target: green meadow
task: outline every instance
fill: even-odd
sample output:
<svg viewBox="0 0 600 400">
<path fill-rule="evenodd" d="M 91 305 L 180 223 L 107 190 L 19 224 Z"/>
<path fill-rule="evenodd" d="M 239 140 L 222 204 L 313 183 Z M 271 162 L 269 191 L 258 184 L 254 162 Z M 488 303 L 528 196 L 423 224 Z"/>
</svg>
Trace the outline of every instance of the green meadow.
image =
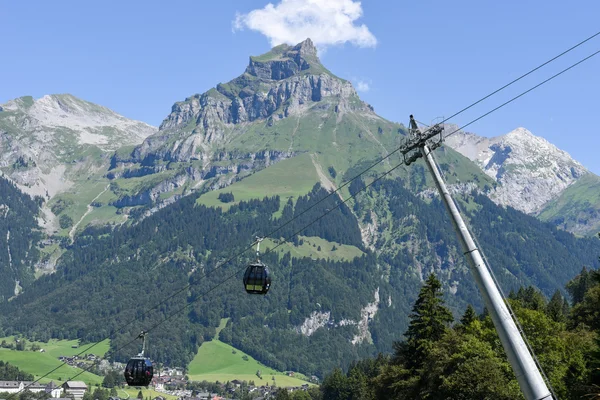
<svg viewBox="0 0 600 400">
<path fill-rule="evenodd" d="M 91 354 L 102 356 L 108 351 L 109 345 L 108 340 L 104 341 L 93 347 L 90 347 L 94 344 L 79 345 L 78 340 L 60 340 L 52 339 L 47 343 L 26 341 L 26 350 L 22 351 L 11 350 L 4 348 L 0 348 L 0 360 L 7 362 L 15 366 L 24 371 L 34 375 L 37 379 L 47 374 L 49 375 L 41 379 L 41 382 L 48 382 L 54 380 L 55 382 L 68 380 L 80 373 L 75 379 L 83 381 L 90 386 L 102 383 L 103 377 L 87 372 L 82 372 L 82 369 L 70 366 L 62 362 L 57 358 L 60 356 L 67 356 Z M 0 338 L 0 342 L 14 343 L 14 337 Z M 44 352 L 30 350 L 32 344 L 37 344 Z M 77 349 L 72 347 L 77 345 Z"/>
<path fill-rule="evenodd" d="M 209 192 L 199 197 L 196 203 L 214 207 L 222 207 L 225 211 L 232 205 L 252 199 L 260 199 L 279 195 L 283 207 L 289 198 L 294 199 L 308 193 L 319 180 L 317 173 L 309 154 L 303 154 L 292 158 L 281 161 L 249 176 L 225 188 Z M 235 201 L 230 203 L 223 203 L 218 198 L 220 193 L 233 193 Z"/>
<path fill-rule="evenodd" d="M 319 237 L 314 237 L 298 236 L 299 240 L 303 243 L 296 246 L 291 242 L 285 242 L 268 238 L 265 239 L 261 246 L 261 250 L 266 251 L 272 249 L 282 256 L 290 251 L 292 257 L 298 258 L 307 257 L 317 259 L 327 259 L 333 261 L 351 261 L 356 257 L 360 257 L 364 254 L 358 247 L 328 241 Z"/>
<path fill-rule="evenodd" d="M 290 377 L 282 373 L 264 365 L 245 353 L 217 339 L 219 335 L 220 330 L 224 328 L 228 319 L 223 319 L 220 325 L 215 339 L 203 343 L 188 368 L 188 375 L 190 380 L 199 381 L 219 382 L 223 383 L 237 379 L 238 380 L 254 381 L 257 386 L 268 385 L 275 385 L 279 387 L 285 387 L 300 386 L 307 383 L 307 381 L 294 377 Z M 262 380 L 255 374 L 259 370 L 261 370 Z M 303 377 L 299 373 L 298 376 Z M 275 376 L 275 380 L 271 379 Z"/>
</svg>

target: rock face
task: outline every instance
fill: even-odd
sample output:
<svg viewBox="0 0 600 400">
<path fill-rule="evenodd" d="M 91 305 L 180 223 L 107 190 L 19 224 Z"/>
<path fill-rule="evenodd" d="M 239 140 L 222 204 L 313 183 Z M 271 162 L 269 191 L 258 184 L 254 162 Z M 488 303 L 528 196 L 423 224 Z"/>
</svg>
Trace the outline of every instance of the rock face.
<svg viewBox="0 0 600 400">
<path fill-rule="evenodd" d="M 315 45 L 308 39 L 295 46 L 281 45 L 258 57 L 251 57 L 243 75 L 201 94 L 196 94 L 174 105 L 158 130 L 143 123 L 129 120 L 107 109 L 68 95 L 51 95 L 35 100 L 27 96 L 4 104 L 0 112 L 0 169 L 25 191 L 45 198 L 44 225 L 49 233 L 59 233 L 58 218 L 66 214 L 80 230 L 88 223 L 121 223 L 128 219 L 132 208 L 141 206 L 149 209 L 135 214 L 139 216 L 190 193 L 221 188 L 282 160 L 305 152 L 315 154 L 323 149 L 341 151 L 345 148 L 360 148 L 353 159 L 345 160 L 351 164 L 366 157 L 372 158 L 386 152 L 386 148 L 395 143 L 400 127 L 377 116 L 372 107 L 360 100 L 351 83 L 335 76 L 319 62 Z M 327 166 L 318 165 L 328 158 L 324 157 L 313 165 L 323 178 Z M 85 215 L 81 212 L 90 206 L 97 210 Z M 101 193 L 94 205 L 89 202 Z"/>
<path fill-rule="evenodd" d="M 271 125 L 275 121 L 302 113 L 313 103 L 329 98 L 337 98 L 339 111 L 352 110 L 373 111 L 371 107 L 360 100 L 350 82 L 337 78 L 322 66 L 317 56 L 316 49 L 311 40 L 307 40 L 295 46 L 282 45 L 259 57 L 251 57 L 244 74 L 203 94 L 197 94 L 173 105 L 171 112 L 162 123 L 157 134 L 149 138 L 133 152 L 133 161 L 140 162 L 152 154 L 155 159 L 179 162 L 197 158 L 207 162 L 211 160 L 211 148 L 226 143 L 241 133 L 236 129 L 247 123 L 265 119 Z"/>
<path fill-rule="evenodd" d="M 66 189 L 73 184 L 73 177 L 69 176 L 69 171 L 84 163 L 86 159 L 95 158 L 94 163 L 102 158 L 103 153 L 108 155 L 121 146 L 139 144 L 148 136 L 155 132 L 156 128 L 142 122 L 130 120 L 104 107 L 96 105 L 67 94 L 65 95 L 48 95 L 36 100 L 30 97 L 24 97 L 10 101 L 2 106 L 0 114 L 0 169 L 19 185 L 21 189 L 31 194 L 53 197 L 57 193 Z"/>
<path fill-rule="evenodd" d="M 150 206 L 169 196 L 163 189 L 156 190 L 162 181 L 177 176 L 178 180 L 175 190 L 187 194 L 194 190 L 208 190 L 222 188 L 276 162 L 307 152 L 312 154 L 323 149 L 319 142 L 337 150 L 342 146 L 363 147 L 357 158 L 376 157 L 365 153 L 365 148 L 378 155 L 387 152 L 383 140 L 394 143 L 398 135 L 399 127 L 378 117 L 371 106 L 361 101 L 351 83 L 335 76 L 320 63 L 312 40 L 308 39 L 294 46 L 281 45 L 260 56 L 251 57 L 244 73 L 227 83 L 222 83 L 202 94 L 197 94 L 173 105 L 170 113 L 162 122 L 157 132 L 132 149 L 116 151 L 112 157 L 107 177 L 118 180 L 113 187 L 121 186 L 122 190 L 111 190 L 119 198 L 111 204 L 120 208 L 138 205 Z M 122 179 L 142 177 L 149 185 L 129 184 Z M 322 178 L 326 177 L 323 167 L 313 160 L 314 166 Z M 326 179 L 320 179 L 329 188 L 335 185 Z M 132 193 L 131 188 L 142 186 L 143 190 Z M 338 125 L 344 125 L 344 129 L 337 132 Z"/>
<path fill-rule="evenodd" d="M 319 329 L 325 327 L 332 328 L 351 325 L 357 326 L 358 332 L 350 342 L 354 345 L 358 345 L 365 341 L 372 344 L 372 337 L 369 328 L 369 321 L 370 323 L 378 312 L 380 301 L 379 288 L 377 288 L 374 294 L 374 302 L 368 304 L 361 309 L 361 316 L 359 322 L 347 319 L 343 319 L 338 322 L 333 321 L 330 311 L 323 312 L 319 311 L 315 311 L 310 314 L 300 326 L 296 327 L 296 331 L 301 334 L 308 337 L 312 335 Z M 388 301 L 388 306 L 391 306 L 391 296 Z"/>
<path fill-rule="evenodd" d="M 38 99 L 23 97 L 7 102 L 0 110 L 0 170 L 27 194 L 40 196 L 45 200 L 41 223 L 49 233 L 58 231 L 57 214 L 65 208 L 60 206 L 54 208 L 55 213 L 49 210 L 53 207 L 49 203 L 58 195 L 70 190 L 77 196 L 87 197 L 90 190 L 89 183 L 101 181 L 109 163 L 111 154 L 117 149 L 123 146 L 140 144 L 146 137 L 156 132 L 156 128 L 142 122 L 130 120 L 104 107 L 84 101 L 68 94 L 61 95 L 48 95 Z M 75 220 L 82 216 L 76 213 L 71 213 L 70 218 Z M 100 189 L 105 183 L 92 190 Z"/>
<path fill-rule="evenodd" d="M 78 143 L 98 145 L 103 150 L 112 151 L 124 145 L 132 145 L 139 144 L 144 139 L 155 132 L 156 128 L 142 122 L 128 119 L 105 107 L 84 101 L 68 94 L 61 95 L 47 95 L 35 100 L 30 97 L 24 97 L 10 101 L 4 105 L 0 110 L 7 113 L 3 119 L 7 125 L 11 123 L 16 127 L 33 132 L 36 138 L 46 142 L 52 143 L 61 129 L 67 129 L 73 132 Z"/>
<path fill-rule="evenodd" d="M 518 128 L 506 135 L 494 138 L 484 138 L 471 133 L 459 132 L 449 137 L 446 141 L 448 145 L 473 161 L 488 175 L 496 180 L 500 184 L 489 195 L 495 202 L 502 205 L 509 206 L 527 213 L 533 214 L 541 212 L 547 203 L 556 198 L 567 188 L 589 172 L 569 155 L 544 139 L 534 135 L 525 128 Z"/>
</svg>

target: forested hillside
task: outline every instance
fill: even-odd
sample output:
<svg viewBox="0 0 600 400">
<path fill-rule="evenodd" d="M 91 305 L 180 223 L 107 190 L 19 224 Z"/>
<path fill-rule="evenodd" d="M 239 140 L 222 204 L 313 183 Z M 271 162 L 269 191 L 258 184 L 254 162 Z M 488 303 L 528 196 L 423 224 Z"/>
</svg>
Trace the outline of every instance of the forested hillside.
<svg viewBox="0 0 600 400">
<path fill-rule="evenodd" d="M 112 357 L 122 360 L 139 351 L 136 347 L 119 348 L 143 330 L 156 326 L 149 336 L 149 357 L 168 365 L 187 365 L 204 339 L 212 338 L 221 318 L 231 318 L 219 337 L 263 362 L 281 370 L 297 370 L 322 376 L 336 366 L 348 367 L 355 359 L 390 350 L 392 344 L 407 327 L 411 303 L 416 299 L 422 279 L 433 271 L 441 277 L 444 296 L 456 316 L 470 303 L 480 308 L 479 297 L 443 208 L 438 200 L 426 201 L 407 190 L 401 180 L 385 180 L 360 193 L 356 192 L 366 184 L 353 184 L 358 202 L 335 209 L 340 199 L 332 195 L 319 204 L 315 203 L 329 194 L 317 185 L 308 195 L 283 205 L 278 197 L 240 202 L 227 210 L 197 205 L 197 195 L 187 196 L 131 227 L 86 229 L 60 261 L 56 273 L 39 279 L 32 287 L 0 310 L 5 319 L 1 324 L 4 335 L 20 332 L 37 339 L 76 338 L 91 342 L 111 336 Z M 562 286 L 584 265 L 597 268 L 600 240 L 578 239 L 510 208 L 502 209 L 483 196 L 474 195 L 460 200 L 469 206 L 466 212 L 505 291 L 534 283 L 549 295 Z M 323 237 L 331 250 L 343 244 L 361 249 L 364 256 L 336 262 L 318 258 L 300 258 L 267 249 L 261 259 L 271 266 L 274 281 L 268 296 L 252 297 L 243 292 L 241 272 L 254 253 L 248 246 L 256 235 L 268 235 L 295 215 L 296 219 L 271 235 L 272 247 L 286 239 L 292 244 L 301 245 L 296 233 L 331 209 L 335 210 L 302 232 L 303 237 Z M 370 217 L 376 225 L 376 243 L 373 251 L 361 241 L 361 228 Z M 526 257 L 541 249 L 534 259 Z M 235 255 L 247 248 L 242 256 Z"/>
<path fill-rule="evenodd" d="M 34 266 L 39 258 L 39 251 L 38 247 L 41 236 L 37 221 L 39 209 L 43 201 L 39 196 L 33 199 L 28 195 L 23 193 L 10 181 L 0 176 L 0 277 L 0 304 L 19 293 L 23 287 L 27 286 L 33 281 L 35 271 Z"/>
</svg>

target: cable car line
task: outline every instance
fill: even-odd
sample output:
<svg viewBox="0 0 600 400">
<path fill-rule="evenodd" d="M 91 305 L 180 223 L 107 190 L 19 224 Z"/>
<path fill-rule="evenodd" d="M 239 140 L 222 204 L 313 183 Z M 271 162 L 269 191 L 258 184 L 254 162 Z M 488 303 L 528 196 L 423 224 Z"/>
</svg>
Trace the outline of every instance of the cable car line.
<svg viewBox="0 0 600 400">
<path fill-rule="evenodd" d="M 503 86 L 484 97 L 480 99 L 468 106 L 464 108 L 447 118 L 440 122 L 441 124 L 451 119 L 478 104 L 497 93 L 501 91 L 536 71 L 566 54 L 578 47 L 589 41 L 599 35 L 600 35 L 600 31 L 599 31 L 559 54 L 536 67 Z"/>
<path fill-rule="evenodd" d="M 163 320 L 144 330 L 145 333 L 149 333 L 171 319 L 173 317 L 184 311 L 199 300 L 221 286 L 240 273 L 246 266 L 241 267 L 243 268 L 237 268 L 234 272 L 205 292 L 198 296 L 193 300 L 189 302 L 184 306 L 173 312 L 163 319 Z M 383 178 L 388 175 L 399 167 L 403 165 L 403 161 L 382 174 L 359 191 L 340 202 L 335 206 L 329 209 L 324 213 L 318 217 L 290 235 L 289 239 L 300 233 L 313 224 L 317 222 L 353 198 L 357 195 Z M 72 380 L 85 372 L 91 370 L 100 359 L 99 359 L 89 367 L 79 372 L 68 380 Z M 113 354 L 134 342 L 139 338 L 137 336 L 136 338 L 119 347 L 114 350 L 110 351 Z M 271 247 L 266 253 L 270 254 L 277 248 L 290 240 L 284 240 L 279 243 L 271 249 Z M 61 364 L 52 371 L 40 378 L 38 380 L 43 378 L 63 365 Z M 109 338 L 106 338 L 96 343 L 97 344 Z M 103 358 L 104 359 L 108 358 L 106 354 Z"/>
<path fill-rule="evenodd" d="M 599 49 L 583 59 L 507 101 L 445 136 L 446 138 L 487 116 L 564 73 L 600 53 Z M 544 66 L 564 55 L 600 34 L 598 32 L 558 55 L 486 96 L 466 107 L 449 117 L 444 119 L 440 124 L 447 121 L 513 84 Z M 402 145 L 389 153 L 321 199 L 271 232 L 269 236 L 275 233 L 326 199 L 340 191 L 344 187 L 402 149 Z M 244 253 L 258 242 L 254 241 L 251 245 L 198 278 L 196 282 L 191 282 L 162 301 L 121 327 L 122 330 L 147 314 L 190 287 L 198 283 L 210 274 Z M 346 199 L 336 205 L 292 235 L 291 238 L 299 233 L 360 193 L 405 163 L 401 162 Z M 184 310 L 199 299 L 222 285 L 247 266 L 244 266 L 199 297 L 147 330 L 149 332 L 168 320 L 173 316 Z M 64 362 L 14 394 L 19 394 L 30 386 L 62 367 Z M 105 340 L 110 339 L 112 335 L 111 335 L 91 345 L 76 355 L 81 355 Z M 94 367 L 95 363 L 91 367 L 84 369 L 70 379 L 72 379 Z M 284 240 L 271 249 L 269 253 L 288 241 Z M 137 340 L 137 336 L 135 339 L 117 349 L 121 349 Z"/>
<path fill-rule="evenodd" d="M 511 103 L 521 97 L 537 88 L 559 76 L 580 64 L 600 53 L 600 50 L 595 52 L 575 63 L 557 73 L 538 84 L 525 91 L 505 102 L 477 118 L 457 129 L 445 136 L 444 135 L 444 139 L 458 132 L 468 126 L 474 123 L 488 115 Z"/>
</svg>

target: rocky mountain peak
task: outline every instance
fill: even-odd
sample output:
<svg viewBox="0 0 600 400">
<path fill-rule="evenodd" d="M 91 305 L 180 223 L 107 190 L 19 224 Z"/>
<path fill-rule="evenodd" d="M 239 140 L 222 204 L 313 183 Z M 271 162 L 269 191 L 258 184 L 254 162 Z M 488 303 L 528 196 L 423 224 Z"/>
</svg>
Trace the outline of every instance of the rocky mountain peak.
<svg viewBox="0 0 600 400">
<path fill-rule="evenodd" d="M 283 44 L 275 47 L 263 55 L 250 57 L 249 65 L 242 75 L 226 83 L 221 83 L 204 94 L 197 94 L 173 105 L 170 115 L 160 125 L 160 131 L 168 131 L 172 134 L 182 135 L 182 141 L 185 145 L 178 144 L 176 149 L 162 150 L 163 154 L 179 161 L 188 159 L 198 151 L 205 151 L 214 143 L 221 143 L 231 139 L 226 137 L 227 132 L 235 125 L 266 119 L 270 127 L 276 121 L 308 112 L 318 104 L 322 107 L 332 107 L 337 110 L 339 118 L 346 112 L 356 111 L 374 114 L 372 107 L 361 101 L 351 83 L 332 74 L 319 61 L 316 48 L 309 38 L 294 46 Z M 152 137 L 140 147 L 139 155 L 143 157 L 150 152 L 155 152 L 171 139 L 165 136 L 159 142 Z"/>
<path fill-rule="evenodd" d="M 543 138 L 535 135 L 525 128 L 520 127 L 505 135 L 493 138 L 487 138 L 464 132 L 458 132 L 447 139 L 447 144 L 479 165 L 485 173 L 493 178 L 500 184 L 491 196 L 493 200 L 502 205 L 507 205 L 527 213 L 536 213 L 568 187 L 589 171 L 567 153 L 561 150 Z"/>
<path fill-rule="evenodd" d="M 137 145 L 147 137 L 156 132 L 156 128 L 142 122 L 128 119 L 105 107 L 78 98 L 69 94 L 52 94 L 36 99 L 30 96 L 26 96 L 11 100 L 1 106 L 3 110 L 0 114 L 0 170 L 29 194 L 53 196 L 73 185 L 76 179 L 71 180 L 70 171 L 87 171 L 92 174 L 92 169 L 109 162 L 107 155 L 124 145 Z"/>
<path fill-rule="evenodd" d="M 309 37 L 307 39 L 300 43 L 295 46 L 294 45 L 294 50 L 298 51 L 302 56 L 306 56 L 317 57 L 317 50 L 312 41 Z"/>
<path fill-rule="evenodd" d="M 156 128 L 142 122 L 128 119 L 107 108 L 78 98 L 70 94 L 52 94 L 36 99 L 30 96 L 21 97 L 10 101 L 3 105 L 4 111 L 12 111 L 17 113 L 21 116 L 13 120 L 23 128 L 34 128 L 38 131 L 59 128 L 65 128 L 75 131 L 83 131 L 90 133 L 107 128 L 129 130 L 128 136 L 134 136 L 127 143 L 132 144 L 141 142 L 144 138 L 155 132 Z M 80 143 L 97 144 L 104 144 L 110 142 L 110 135 L 106 133 L 103 138 L 93 138 L 86 134 L 79 135 Z M 124 143 L 115 143 L 119 146 Z"/>
<path fill-rule="evenodd" d="M 518 127 L 504 136 L 506 138 L 526 138 L 524 139 L 538 138 L 525 128 L 521 127 Z"/>
<path fill-rule="evenodd" d="M 328 72 L 322 65 L 317 55 L 317 50 L 310 38 L 294 46 L 284 44 L 274 47 L 271 51 L 259 56 L 251 56 L 246 72 L 250 75 L 263 79 L 272 80 L 282 80 L 301 73 L 305 71 L 314 74 L 318 74 L 324 72 Z"/>
</svg>

